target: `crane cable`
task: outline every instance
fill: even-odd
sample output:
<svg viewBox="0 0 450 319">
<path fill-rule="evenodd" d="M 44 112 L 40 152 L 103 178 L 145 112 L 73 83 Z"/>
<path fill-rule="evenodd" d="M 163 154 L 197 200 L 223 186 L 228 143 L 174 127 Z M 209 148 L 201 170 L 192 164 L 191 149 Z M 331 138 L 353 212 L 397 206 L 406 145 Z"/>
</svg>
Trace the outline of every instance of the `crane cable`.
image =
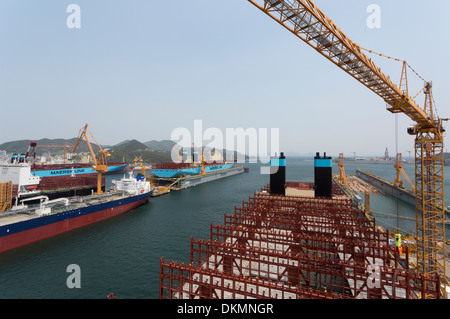
<svg viewBox="0 0 450 319">
<path fill-rule="evenodd" d="M 363 50 L 364 50 L 373 54 L 376 54 L 383 57 L 397 61 L 406 63 L 407 66 L 423 81 L 427 83 L 429 81 L 427 81 L 420 75 L 408 64 L 406 60 L 404 60 L 396 58 L 376 52 L 372 50 L 361 47 L 359 48 Z"/>
<path fill-rule="evenodd" d="M 396 160 L 397 162 L 398 146 L 398 113 L 396 113 L 395 116 L 395 138 Z M 400 233 L 399 228 L 399 200 L 398 196 L 397 197 L 396 206 L 397 224 L 397 232 Z M 398 195 L 398 188 L 397 190 L 397 195 Z"/>
<path fill-rule="evenodd" d="M 420 79 L 426 83 L 429 83 L 421 76 L 404 60 L 385 55 L 385 54 L 380 53 L 361 47 L 359 48 L 373 54 L 374 54 L 393 60 L 404 63 L 408 66 L 408 68 L 414 72 Z M 395 154 L 398 154 L 398 114 L 395 114 Z M 399 220 L 399 200 L 397 195 L 396 206 L 396 233 L 400 235 Z M 422 88 L 414 97 L 413 99 L 424 89 Z M 424 87 L 425 88 L 426 84 Z"/>
<path fill-rule="evenodd" d="M 415 96 L 411 98 L 413 100 L 423 91 L 429 82 L 424 79 L 416 70 L 412 68 L 410 64 L 405 60 L 400 59 L 393 57 L 368 49 L 359 46 L 360 49 L 368 52 L 374 54 L 396 61 L 405 63 L 410 70 L 426 84 L 419 90 Z M 434 109 L 436 113 L 437 118 L 439 118 L 437 108 L 434 100 L 434 96 L 433 99 L 433 103 Z"/>
</svg>

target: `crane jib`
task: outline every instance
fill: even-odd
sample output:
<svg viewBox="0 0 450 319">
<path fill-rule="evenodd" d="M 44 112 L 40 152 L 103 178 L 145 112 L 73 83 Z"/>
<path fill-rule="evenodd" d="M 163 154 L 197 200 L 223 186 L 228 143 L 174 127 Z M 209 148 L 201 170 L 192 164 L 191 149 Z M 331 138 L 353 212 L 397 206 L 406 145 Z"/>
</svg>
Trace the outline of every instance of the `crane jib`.
<svg viewBox="0 0 450 319">
<path fill-rule="evenodd" d="M 247 0 L 282 25 L 313 48 L 379 96 L 389 105 L 388 110 L 394 113 L 404 113 L 422 127 L 432 127 L 436 125 L 412 99 L 408 97 L 374 64 L 372 60 L 363 53 L 360 47 L 351 40 L 321 11 L 311 1 L 305 0 Z"/>
</svg>

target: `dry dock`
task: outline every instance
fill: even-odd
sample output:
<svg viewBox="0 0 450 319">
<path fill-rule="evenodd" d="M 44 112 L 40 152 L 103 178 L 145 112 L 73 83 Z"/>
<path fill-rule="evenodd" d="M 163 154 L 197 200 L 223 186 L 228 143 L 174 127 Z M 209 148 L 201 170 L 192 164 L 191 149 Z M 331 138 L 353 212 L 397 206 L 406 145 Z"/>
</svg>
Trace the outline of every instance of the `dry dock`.
<svg viewBox="0 0 450 319">
<path fill-rule="evenodd" d="M 367 191 L 373 193 L 381 193 L 378 189 L 359 177 L 354 175 L 347 175 L 346 178 L 347 178 L 347 182 L 351 191 L 355 193 L 361 192 L 363 193 Z"/>
<path fill-rule="evenodd" d="M 223 178 L 243 173 L 245 170 L 244 166 L 239 165 L 231 168 L 218 171 L 215 171 L 197 175 L 187 175 L 175 178 L 159 178 L 152 176 L 147 177 L 152 183 L 155 187 L 156 190 L 152 196 L 158 196 L 169 193 L 172 190 L 179 190 L 187 188 L 196 186 L 200 184 L 217 180 Z"/>
<path fill-rule="evenodd" d="M 404 188 L 400 188 L 396 187 L 390 182 L 380 177 L 368 172 L 358 169 L 357 168 L 356 173 L 358 177 L 374 187 L 384 194 L 395 197 L 403 201 L 412 205 L 415 205 L 415 193 L 412 191 Z"/>
<path fill-rule="evenodd" d="M 395 187 L 392 183 L 380 177 L 368 172 L 357 169 L 356 172 L 358 177 L 374 187 L 380 192 L 386 195 L 394 197 L 399 199 L 411 205 L 415 206 L 415 192 L 404 188 Z M 444 222 L 449 223 L 450 215 L 450 211 L 449 207 L 444 207 L 444 210 L 447 220 Z"/>
</svg>

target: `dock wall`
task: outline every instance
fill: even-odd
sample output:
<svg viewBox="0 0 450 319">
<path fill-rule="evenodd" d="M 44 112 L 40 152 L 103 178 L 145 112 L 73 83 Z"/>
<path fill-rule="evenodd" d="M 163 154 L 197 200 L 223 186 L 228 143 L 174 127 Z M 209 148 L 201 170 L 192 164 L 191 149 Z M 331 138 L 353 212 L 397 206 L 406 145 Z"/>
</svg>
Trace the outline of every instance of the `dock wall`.
<svg viewBox="0 0 450 319">
<path fill-rule="evenodd" d="M 237 166 L 239 167 L 234 167 L 229 169 L 216 172 L 207 173 L 203 175 L 192 176 L 188 176 L 185 178 L 181 180 L 180 188 L 184 189 L 185 188 L 192 187 L 203 183 L 212 181 L 223 178 L 242 173 L 244 172 L 244 167 L 242 166 Z"/>
<path fill-rule="evenodd" d="M 383 179 L 380 177 L 368 172 L 358 169 L 356 171 L 356 175 L 363 180 L 380 190 L 383 194 L 395 197 L 411 205 L 415 205 L 415 194 L 413 191 L 405 189 L 401 189 L 394 186 L 393 183 Z"/>
</svg>

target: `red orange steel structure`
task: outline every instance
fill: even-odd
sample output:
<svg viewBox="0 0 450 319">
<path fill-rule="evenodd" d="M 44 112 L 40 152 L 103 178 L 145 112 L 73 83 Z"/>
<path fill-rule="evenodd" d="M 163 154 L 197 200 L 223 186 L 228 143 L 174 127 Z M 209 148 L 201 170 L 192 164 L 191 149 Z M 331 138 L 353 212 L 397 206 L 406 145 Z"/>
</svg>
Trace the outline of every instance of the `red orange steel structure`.
<svg viewBox="0 0 450 319">
<path fill-rule="evenodd" d="M 388 233 L 374 226 L 350 199 L 344 197 L 324 198 L 272 195 L 262 191 L 254 194 L 230 215 L 225 214 L 223 225 L 210 225 L 210 239 L 191 239 L 190 264 L 160 260 L 160 298 L 179 299 L 213 298 L 226 299 L 268 298 L 369 299 L 380 298 L 399 299 L 440 298 L 439 276 L 426 277 L 410 269 L 408 249 L 400 256 L 389 243 Z"/>
<path fill-rule="evenodd" d="M 416 238 L 418 251 L 417 260 L 421 271 L 428 276 L 438 274 L 443 281 L 442 285 L 449 285 L 446 276 L 445 250 L 444 173 L 444 135 L 445 129 L 442 122 L 449 120 L 439 117 L 434 106 L 431 83 L 427 82 L 424 87 L 425 101 L 423 108 L 415 103 L 414 98 L 409 97 L 406 71 L 407 67 L 411 68 L 407 62 L 403 60 L 403 68 L 399 87 L 362 51 L 376 52 L 363 48 L 354 42 L 326 15 L 316 6 L 312 0 L 247 0 L 252 4 L 307 44 L 331 62 L 383 99 L 386 104 L 386 109 L 393 113 L 403 113 L 416 123 L 407 129 L 408 134 L 415 136 L 415 184 L 416 206 Z"/>
</svg>

